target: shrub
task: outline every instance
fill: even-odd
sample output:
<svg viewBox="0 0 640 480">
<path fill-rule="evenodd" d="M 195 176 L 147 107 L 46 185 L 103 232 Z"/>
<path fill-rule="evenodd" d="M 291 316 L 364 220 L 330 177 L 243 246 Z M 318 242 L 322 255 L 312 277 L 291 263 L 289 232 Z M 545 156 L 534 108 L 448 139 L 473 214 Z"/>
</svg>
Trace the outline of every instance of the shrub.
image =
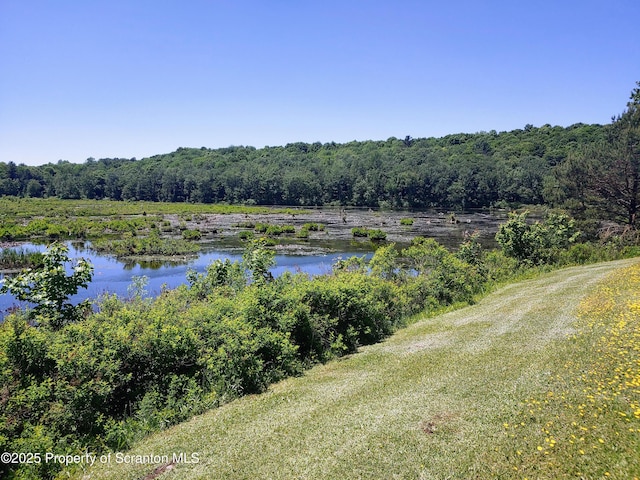
<svg viewBox="0 0 640 480">
<path fill-rule="evenodd" d="M 406 226 L 410 226 L 413 225 L 414 221 L 414 219 L 412 218 L 403 218 L 401 219 L 400 220 L 400 225 Z"/>
<path fill-rule="evenodd" d="M 369 229 L 362 227 L 354 227 L 352 230 L 353 237 L 367 237 L 373 241 L 378 241 L 386 239 L 386 233 L 378 229 Z"/>
<path fill-rule="evenodd" d="M 487 272 L 484 262 L 484 256 L 482 246 L 478 240 L 478 234 L 474 233 L 467 238 L 463 243 L 461 243 L 456 253 L 456 257 L 465 262 L 476 267 L 481 275 L 485 276 Z"/>
<path fill-rule="evenodd" d="M 316 277 L 306 287 L 302 301 L 310 307 L 309 314 L 317 324 L 329 325 L 328 331 L 329 337 L 324 341 L 330 343 L 332 352 L 354 352 L 358 345 L 374 343 L 389 335 L 401 322 L 405 299 L 400 288 L 385 280 L 359 273 L 342 273 L 332 277 Z"/>
<path fill-rule="evenodd" d="M 390 245 L 382 246 L 378 248 L 369 263 L 369 267 L 372 275 L 389 280 L 397 280 L 403 277 L 403 271 L 398 262 L 399 254 L 395 247 L 395 243 Z"/>
<path fill-rule="evenodd" d="M 437 266 L 449 253 L 446 248 L 433 239 L 421 237 L 417 237 L 412 240 L 412 245 L 402 251 L 402 255 L 406 258 L 409 263 L 409 268 L 419 274 L 426 274 Z"/>
<path fill-rule="evenodd" d="M 367 235 L 371 241 L 381 241 L 386 239 L 386 233 L 379 229 L 371 229 L 367 231 Z"/>
<path fill-rule="evenodd" d="M 188 282 L 191 290 L 198 299 L 203 299 L 225 287 L 229 287 L 234 291 L 238 291 L 246 286 L 246 281 L 245 272 L 243 266 L 238 263 L 232 263 L 228 258 L 223 261 L 218 259 L 211 263 L 207 268 L 205 274 L 199 274 L 194 270 L 188 270 L 186 276 Z"/>
<path fill-rule="evenodd" d="M 505 254 L 517 259 L 520 263 L 528 263 L 534 265 L 539 265 L 545 263 L 552 263 L 557 260 L 560 251 L 567 248 L 576 241 L 580 234 L 575 227 L 575 222 L 566 215 L 550 213 L 543 223 L 538 222 L 531 224 L 526 222 L 527 211 L 521 214 L 511 213 L 507 222 L 500 226 L 495 238 Z"/>
<path fill-rule="evenodd" d="M 187 229 L 182 231 L 182 236 L 184 240 L 199 240 L 203 237 L 202 236 L 201 232 L 198 230 L 193 230 Z"/>
<path fill-rule="evenodd" d="M 121 257 L 140 255 L 182 255 L 194 253 L 199 250 L 199 246 L 183 239 L 171 239 L 161 238 L 156 230 L 152 230 L 147 237 L 135 237 L 127 236 L 120 240 L 97 240 L 92 242 L 92 248 L 100 252 L 111 253 Z"/>
<path fill-rule="evenodd" d="M 275 263 L 274 259 L 275 255 L 275 251 L 266 248 L 267 245 L 264 238 L 250 241 L 243 255 L 243 267 L 250 272 L 254 282 L 261 283 L 272 280 L 273 277 L 269 270 Z"/>
</svg>

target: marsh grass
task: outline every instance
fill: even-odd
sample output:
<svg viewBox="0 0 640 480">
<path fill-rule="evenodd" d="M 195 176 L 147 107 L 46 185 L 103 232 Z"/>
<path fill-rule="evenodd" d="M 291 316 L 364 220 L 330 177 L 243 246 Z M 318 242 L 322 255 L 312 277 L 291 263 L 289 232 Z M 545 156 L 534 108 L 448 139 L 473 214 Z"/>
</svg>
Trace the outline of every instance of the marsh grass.
<svg viewBox="0 0 640 480">
<path fill-rule="evenodd" d="M 589 458 L 581 456 L 579 447 L 561 451 L 560 438 L 572 438 L 571 415 L 579 414 L 557 399 L 563 390 L 565 398 L 582 399 L 585 381 L 572 380 L 574 372 L 590 371 L 599 360 L 616 371 L 604 350 L 594 355 L 593 344 L 612 323 L 589 330 L 589 313 L 577 320 L 576 309 L 582 300 L 608 273 L 634 263 L 628 260 L 560 270 L 504 287 L 470 307 L 417 321 L 382 343 L 360 349 L 359 353 L 313 368 L 302 377 L 283 380 L 261 395 L 242 398 L 145 440 L 129 453 L 165 455 L 182 452 L 199 454 L 199 464 L 174 464 L 168 479 L 234 478 L 308 479 L 397 478 L 435 479 L 502 478 L 574 478 L 578 472 L 585 478 L 599 478 L 611 473 L 612 478 L 631 478 L 640 474 L 637 458 L 638 422 L 634 416 L 638 403 L 627 402 L 626 417 L 620 416 L 618 402 L 611 415 L 591 418 L 580 425 L 588 429 Z M 117 464 L 113 461 L 90 471 L 90 478 L 138 479 L 150 474 L 158 465 Z M 634 387 L 625 390 L 625 398 L 638 398 Z M 638 313 L 636 300 L 622 308 Z M 597 388 L 588 374 L 586 383 Z"/>
<path fill-rule="evenodd" d="M 95 251 L 114 255 L 121 258 L 133 256 L 146 255 L 161 255 L 170 256 L 196 254 L 200 249 L 199 245 L 189 240 L 181 239 L 161 238 L 156 232 L 152 231 L 149 235 L 142 237 L 137 237 L 129 236 L 122 239 L 109 240 L 101 239 L 92 242 L 91 247 Z"/>
<path fill-rule="evenodd" d="M 219 214 L 243 213 L 248 214 L 300 214 L 306 212 L 300 209 L 218 204 L 203 204 L 181 203 L 155 202 L 141 201 L 137 202 L 102 200 L 74 200 L 51 198 L 27 198 L 1 197 L 0 202 L 0 211 L 7 218 L 15 218 L 36 217 L 42 215 L 44 211 L 51 216 L 75 216 L 79 217 L 129 215 L 147 215 L 179 214 L 184 216 L 210 213 Z"/>
</svg>

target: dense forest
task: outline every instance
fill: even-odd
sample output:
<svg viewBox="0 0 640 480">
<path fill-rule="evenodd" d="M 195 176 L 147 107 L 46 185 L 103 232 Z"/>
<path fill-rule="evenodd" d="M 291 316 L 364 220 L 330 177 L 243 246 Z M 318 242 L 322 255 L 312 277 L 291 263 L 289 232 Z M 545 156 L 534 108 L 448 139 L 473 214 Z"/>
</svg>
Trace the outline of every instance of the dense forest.
<svg viewBox="0 0 640 480">
<path fill-rule="evenodd" d="M 175 152 L 143 159 L 88 159 L 83 165 L 63 161 L 35 167 L 0 162 L 0 195 L 70 199 L 98 199 L 243 204 L 254 205 L 333 205 L 390 208 L 430 208 L 464 209 L 523 204 L 544 204 L 566 208 L 578 217 L 608 219 L 635 226 L 640 200 L 640 87 L 632 91 L 626 110 L 607 125 L 576 124 L 568 127 L 527 125 L 522 129 L 499 133 L 495 131 L 450 135 L 440 138 L 390 138 L 385 141 L 369 141 L 344 143 L 294 143 L 276 147 L 180 148 Z"/>
<path fill-rule="evenodd" d="M 440 138 L 410 138 L 345 143 L 294 143 L 279 147 L 256 148 L 239 146 L 217 149 L 180 148 L 175 152 L 142 159 L 89 159 L 83 164 L 73 164 L 66 161 L 35 167 L 5 163 L 0 164 L 0 194 L 33 197 L 54 196 L 65 199 L 76 198 L 210 203 L 221 202 L 266 205 L 340 205 L 405 208 L 441 207 L 455 209 L 492 206 L 500 202 L 533 204 L 546 202 L 553 193 L 548 191 L 553 168 L 565 161 L 570 153 L 582 147 L 601 143 L 606 137 L 606 129 L 599 125 L 577 124 L 566 128 L 548 125 L 538 128 L 531 126 L 509 132 L 488 132 L 450 135 Z"/>
</svg>

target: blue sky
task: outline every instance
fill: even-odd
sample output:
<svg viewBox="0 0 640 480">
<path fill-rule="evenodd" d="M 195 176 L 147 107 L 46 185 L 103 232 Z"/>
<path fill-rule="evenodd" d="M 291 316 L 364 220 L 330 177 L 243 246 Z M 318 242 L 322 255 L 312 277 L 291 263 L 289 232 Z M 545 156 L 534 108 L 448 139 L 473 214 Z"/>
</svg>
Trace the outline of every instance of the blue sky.
<svg viewBox="0 0 640 480">
<path fill-rule="evenodd" d="M 89 157 L 141 157 L 170 152 L 179 147 L 207 147 L 283 145 L 292 142 L 383 140 L 393 136 L 437 137 L 453 133 L 517 129 L 527 124 L 567 126 L 576 123 L 608 123 L 612 116 L 622 112 L 640 74 L 640 3 L 636 0 L 443 1 L 273 0 L 0 0 L 0 161 L 40 165 L 62 159 L 81 163 Z"/>
</svg>

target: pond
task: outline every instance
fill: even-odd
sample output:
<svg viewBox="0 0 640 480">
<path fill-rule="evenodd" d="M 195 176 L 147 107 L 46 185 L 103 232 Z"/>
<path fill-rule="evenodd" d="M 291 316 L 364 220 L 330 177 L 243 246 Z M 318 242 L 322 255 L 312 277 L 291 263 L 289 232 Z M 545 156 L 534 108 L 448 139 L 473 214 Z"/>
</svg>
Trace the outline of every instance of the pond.
<svg viewBox="0 0 640 480">
<path fill-rule="evenodd" d="M 145 289 L 151 297 L 158 295 L 164 286 L 171 289 L 187 283 L 186 274 L 188 270 L 194 270 L 202 274 L 210 263 L 218 259 L 236 261 L 242 261 L 242 248 L 238 246 L 205 245 L 199 255 L 190 258 L 186 257 L 169 261 L 154 259 L 120 260 L 111 256 L 98 254 L 91 250 L 83 242 L 68 242 L 70 258 L 75 259 L 82 257 L 90 261 L 94 268 L 93 278 L 87 289 L 83 289 L 72 298 L 73 304 L 88 298 L 96 298 L 106 293 L 115 294 L 124 298 L 130 296 L 133 277 L 147 277 L 147 283 Z M 276 266 L 270 270 L 275 277 L 287 271 L 294 273 L 303 272 L 312 275 L 323 275 L 331 272 L 332 266 L 337 260 L 355 255 L 372 257 L 371 247 L 364 244 L 347 244 L 337 251 L 320 247 L 292 248 L 281 249 L 275 256 Z M 0 320 L 4 317 L 8 309 L 26 306 L 26 302 L 18 302 L 11 294 L 0 295 Z M 18 248 L 41 251 L 47 250 L 45 245 L 24 244 Z"/>
<path fill-rule="evenodd" d="M 329 273 L 332 266 L 338 259 L 358 255 L 372 256 L 375 246 L 368 241 L 354 241 L 352 231 L 355 226 L 383 230 L 387 236 L 387 241 L 403 246 L 409 244 L 412 238 L 419 235 L 433 238 L 450 248 L 455 248 L 471 233 L 476 233 L 482 245 L 489 248 L 495 245 L 494 237 L 500 222 L 506 218 L 505 211 L 482 211 L 451 214 L 440 211 L 377 211 L 359 208 L 317 208 L 294 214 L 246 214 L 200 215 L 185 223 L 187 228 L 200 230 L 207 240 L 198 256 L 170 261 L 154 259 L 118 260 L 110 256 L 97 254 L 82 242 L 68 242 L 71 258 L 84 257 L 94 265 L 94 275 L 89 287 L 73 298 L 74 302 L 89 298 L 96 298 L 105 293 L 114 293 L 122 297 L 129 297 L 133 278 L 143 276 L 148 278 L 146 289 L 150 296 L 158 295 L 164 285 L 170 289 L 186 283 L 186 274 L 189 269 L 202 273 L 211 262 L 220 259 L 241 260 L 243 248 L 238 236 L 242 224 L 248 223 L 293 224 L 298 231 L 306 222 L 315 222 L 323 226 L 323 230 L 312 234 L 309 240 L 302 242 L 298 240 L 281 238 L 275 259 L 276 266 L 271 273 L 276 277 L 286 271 L 319 275 Z M 1 295 L 0 300 L 0 319 L 4 317 L 6 310 L 20 305 L 11 295 Z M 22 248 L 43 251 L 45 246 L 26 244 Z M 404 220 L 411 218 L 409 226 Z"/>
</svg>

